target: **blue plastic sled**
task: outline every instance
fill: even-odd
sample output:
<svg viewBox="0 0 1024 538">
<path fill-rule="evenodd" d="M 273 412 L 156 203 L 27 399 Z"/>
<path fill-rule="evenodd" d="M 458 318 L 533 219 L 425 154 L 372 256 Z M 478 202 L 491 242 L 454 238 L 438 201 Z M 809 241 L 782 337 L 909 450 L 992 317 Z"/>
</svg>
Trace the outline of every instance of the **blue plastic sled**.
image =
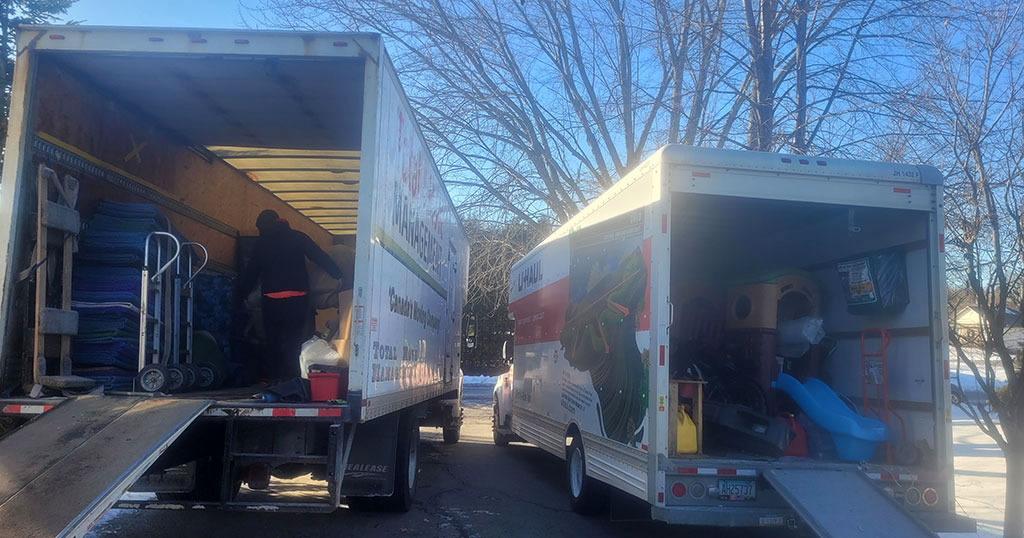
<svg viewBox="0 0 1024 538">
<path fill-rule="evenodd" d="M 878 420 L 862 416 L 851 410 L 827 384 L 815 378 L 809 378 L 806 383 L 801 384 L 796 378 L 780 372 L 778 380 L 772 383 L 773 387 L 784 391 L 796 402 L 812 421 L 830 432 L 839 457 L 842 461 L 870 461 L 879 443 L 888 440 L 887 426 Z"/>
</svg>

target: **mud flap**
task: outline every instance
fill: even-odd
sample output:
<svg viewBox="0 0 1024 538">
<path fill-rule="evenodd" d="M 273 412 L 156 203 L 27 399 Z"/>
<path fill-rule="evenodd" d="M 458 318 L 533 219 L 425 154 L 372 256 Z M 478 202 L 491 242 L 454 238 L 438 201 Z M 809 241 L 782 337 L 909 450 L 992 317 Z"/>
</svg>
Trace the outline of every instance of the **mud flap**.
<svg viewBox="0 0 1024 538">
<path fill-rule="evenodd" d="M 400 413 L 393 413 L 359 425 L 356 431 L 351 452 L 346 467 L 341 492 L 343 496 L 388 496 L 393 492 L 397 441 Z"/>
<path fill-rule="evenodd" d="M 0 441 L 0 518 L 3 535 L 25 538 L 84 535 L 91 526 L 149 467 L 160 455 L 212 402 L 207 400 L 140 397 L 82 396 L 67 401 L 20 428 Z"/>
<path fill-rule="evenodd" d="M 934 538 L 938 536 L 912 514 L 874 485 L 868 477 L 859 471 L 816 469 L 774 469 L 763 472 L 763 476 L 771 485 L 792 507 L 814 533 L 821 538 L 862 538 L 884 536 L 897 536 L 907 538 Z"/>
</svg>

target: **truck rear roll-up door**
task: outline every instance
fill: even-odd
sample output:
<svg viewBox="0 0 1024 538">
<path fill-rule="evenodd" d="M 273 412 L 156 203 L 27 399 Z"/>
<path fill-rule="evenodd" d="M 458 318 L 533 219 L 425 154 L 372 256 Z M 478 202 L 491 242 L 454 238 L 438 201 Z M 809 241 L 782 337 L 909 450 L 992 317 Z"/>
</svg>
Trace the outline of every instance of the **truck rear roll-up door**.
<svg viewBox="0 0 1024 538">
<path fill-rule="evenodd" d="M 927 528 L 911 514 L 880 490 L 861 472 L 849 470 L 800 469 L 773 469 L 763 473 L 765 478 L 772 486 L 793 508 L 816 535 L 823 538 L 861 538 L 889 536 L 908 538 L 936 538 L 936 534 Z"/>
<path fill-rule="evenodd" d="M 138 397 L 82 396 L 64 403 L 0 440 L 0 535 L 23 537 L 82 536 L 101 515 L 212 402 L 203 400 Z"/>
</svg>

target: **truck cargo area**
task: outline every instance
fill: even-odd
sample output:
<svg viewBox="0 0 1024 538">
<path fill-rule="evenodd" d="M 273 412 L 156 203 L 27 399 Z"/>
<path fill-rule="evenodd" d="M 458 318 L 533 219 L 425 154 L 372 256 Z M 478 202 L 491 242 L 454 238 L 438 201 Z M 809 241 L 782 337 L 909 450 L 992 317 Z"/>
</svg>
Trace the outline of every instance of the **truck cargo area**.
<svg viewBox="0 0 1024 538">
<path fill-rule="evenodd" d="M 929 213 L 922 211 L 684 193 L 672 197 L 670 373 L 673 409 L 680 409 L 679 420 L 670 422 L 670 457 L 666 490 L 685 493 L 665 496 L 668 506 L 719 505 L 724 498 L 783 508 L 793 500 L 777 497 L 779 485 L 760 479 L 773 470 L 849 473 L 853 481 L 863 471 L 900 504 L 916 510 L 943 511 L 951 499 L 940 470 L 944 431 L 942 375 L 934 346 L 936 330 L 931 321 L 938 283 L 929 278 L 936 253 L 929 252 Z M 700 441 L 680 450 L 692 425 L 700 428 Z M 695 500 L 693 488 L 709 494 Z"/>
<path fill-rule="evenodd" d="M 26 181 L 34 187 L 40 163 L 54 172 L 58 181 L 77 180 L 77 209 L 84 230 L 71 264 L 70 299 L 80 321 L 68 351 L 57 335 L 43 335 L 42 385 L 69 373 L 91 379 L 111 390 L 131 390 L 136 368 L 127 351 L 129 332 L 137 330 L 137 319 L 113 325 L 109 303 L 128 303 L 138 308 L 138 262 L 124 264 L 118 255 L 119 229 L 149 218 L 182 241 L 200 244 L 187 249 L 193 258 L 176 264 L 198 267 L 200 258 L 209 258 L 194 283 L 196 342 L 188 341 L 200 359 L 215 362 L 218 386 L 247 386 L 264 377 L 252 367 L 261 363 L 261 333 L 258 300 L 249 298 L 249 323 L 239 327 L 231 303 L 238 273 L 244 268 L 256 236 L 255 218 L 264 210 L 273 210 L 294 229 L 302 231 L 328 252 L 354 247 L 358 209 L 365 59 L 349 57 L 191 56 L 137 53 L 93 53 L 50 51 L 35 54 L 26 161 Z M 36 188 L 29 188 L 18 203 L 13 267 L 22 272 L 34 264 Z M 15 358 L 29 356 L 32 339 L 8 338 L 3 385 L 31 384 L 33 363 Z M 336 323 L 351 312 L 350 292 L 317 312 L 317 327 L 325 334 L 332 319 L 339 327 L 331 337 L 339 352 L 347 354 L 346 323 Z M 49 263 L 49 291 L 43 295 L 51 311 L 60 311 L 61 276 Z M 7 335 L 30 330 L 37 322 L 27 315 L 12 318 Z M 15 289 L 15 302 L 26 305 L 34 301 L 28 277 Z M 351 256 L 341 261 L 350 286 L 354 271 Z M 151 249 L 172 248 L 153 241 Z M 62 202 L 51 190 L 50 201 Z"/>
</svg>

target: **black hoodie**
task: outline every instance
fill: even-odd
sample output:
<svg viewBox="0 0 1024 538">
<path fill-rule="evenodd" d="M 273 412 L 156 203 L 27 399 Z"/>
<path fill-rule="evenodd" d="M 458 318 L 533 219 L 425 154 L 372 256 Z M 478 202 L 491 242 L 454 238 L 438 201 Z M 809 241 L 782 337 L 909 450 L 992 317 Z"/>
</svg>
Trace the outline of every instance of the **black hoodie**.
<svg viewBox="0 0 1024 538">
<path fill-rule="evenodd" d="M 285 220 L 278 220 L 271 225 L 263 227 L 253 250 L 253 254 L 243 272 L 240 285 L 240 298 L 244 299 L 259 281 L 263 295 L 284 291 L 309 292 L 309 279 L 304 259 L 308 258 L 321 267 L 334 278 L 339 279 L 343 277 L 342 271 L 320 247 L 307 235 L 300 231 L 291 229 Z"/>
</svg>

